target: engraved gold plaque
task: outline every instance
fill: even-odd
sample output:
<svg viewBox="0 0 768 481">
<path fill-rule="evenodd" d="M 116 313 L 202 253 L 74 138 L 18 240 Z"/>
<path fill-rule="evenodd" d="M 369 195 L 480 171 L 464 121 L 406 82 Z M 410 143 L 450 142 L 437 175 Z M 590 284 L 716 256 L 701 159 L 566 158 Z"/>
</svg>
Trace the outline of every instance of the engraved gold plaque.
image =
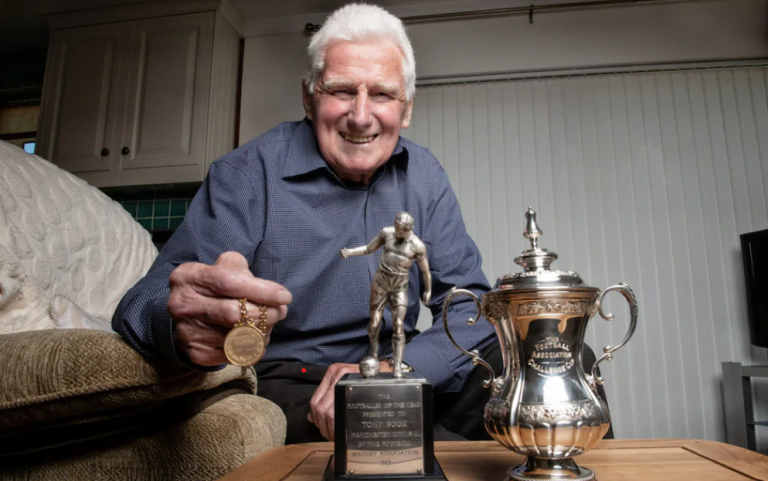
<svg viewBox="0 0 768 481">
<path fill-rule="evenodd" d="M 255 365 L 263 357 L 265 350 L 265 339 L 264 335 L 259 329 L 252 325 L 242 325 L 233 328 L 227 335 L 225 339 L 224 346 L 225 355 L 230 363 L 237 366 L 244 367 Z"/>
</svg>

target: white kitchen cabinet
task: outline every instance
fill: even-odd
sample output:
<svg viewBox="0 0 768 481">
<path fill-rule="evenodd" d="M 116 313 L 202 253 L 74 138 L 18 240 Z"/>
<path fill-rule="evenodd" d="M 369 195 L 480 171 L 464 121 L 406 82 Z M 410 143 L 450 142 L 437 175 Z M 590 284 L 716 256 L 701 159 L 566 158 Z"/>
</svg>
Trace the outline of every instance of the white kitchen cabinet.
<svg viewBox="0 0 768 481">
<path fill-rule="evenodd" d="M 54 28 L 51 37 L 38 133 L 38 154 L 98 187 L 202 181 L 212 161 L 233 148 L 237 89 L 239 35 L 229 16 L 216 9 L 206 11 L 64 28 Z M 120 11 L 111 16 L 83 15 L 83 23 L 100 18 L 115 19 Z M 77 23 L 77 16 L 70 14 L 62 24 Z"/>
</svg>

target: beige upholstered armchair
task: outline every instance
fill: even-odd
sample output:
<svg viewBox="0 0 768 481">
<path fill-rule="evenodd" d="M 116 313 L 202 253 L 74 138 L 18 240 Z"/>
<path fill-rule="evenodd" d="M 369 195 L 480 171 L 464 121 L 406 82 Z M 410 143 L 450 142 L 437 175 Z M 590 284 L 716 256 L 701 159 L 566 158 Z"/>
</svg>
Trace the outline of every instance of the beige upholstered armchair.
<svg viewBox="0 0 768 481">
<path fill-rule="evenodd" d="M 148 235 L 121 206 L 81 180 L 45 161 L 0 141 L 0 479 L 27 480 L 100 479 L 105 480 L 216 479 L 264 450 L 284 444 L 285 418 L 278 406 L 256 395 L 256 376 L 233 367 L 210 373 L 180 367 L 162 360 L 146 361 L 110 330 L 110 316 L 127 289 L 146 272 L 157 253 Z"/>
</svg>

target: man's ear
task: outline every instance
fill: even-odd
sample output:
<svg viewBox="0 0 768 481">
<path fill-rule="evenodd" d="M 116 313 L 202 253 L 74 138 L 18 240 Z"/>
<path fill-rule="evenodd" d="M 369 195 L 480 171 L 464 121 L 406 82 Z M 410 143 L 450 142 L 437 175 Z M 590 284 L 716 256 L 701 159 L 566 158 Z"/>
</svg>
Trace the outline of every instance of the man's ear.
<svg viewBox="0 0 768 481">
<path fill-rule="evenodd" d="M 312 100 L 310 95 L 307 90 L 306 85 L 307 80 L 303 78 L 301 84 L 303 104 L 305 110 L 305 114 L 308 119 L 312 120 L 312 113 L 311 104 Z"/>
<path fill-rule="evenodd" d="M 402 121 L 401 126 L 401 128 L 407 128 L 409 127 L 412 114 L 413 102 L 413 100 L 411 100 L 406 104 L 406 108 L 404 112 Z"/>
</svg>

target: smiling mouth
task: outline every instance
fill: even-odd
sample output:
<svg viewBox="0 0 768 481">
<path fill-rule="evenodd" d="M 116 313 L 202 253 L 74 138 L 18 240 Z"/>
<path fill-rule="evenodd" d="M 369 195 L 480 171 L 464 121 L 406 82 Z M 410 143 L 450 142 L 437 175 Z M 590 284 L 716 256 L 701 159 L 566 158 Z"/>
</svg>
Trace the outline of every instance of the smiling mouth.
<svg viewBox="0 0 768 481">
<path fill-rule="evenodd" d="M 345 140 L 357 144 L 363 144 L 371 142 L 379 135 L 375 134 L 371 136 L 367 136 L 363 137 L 355 136 L 343 132 L 339 132 L 340 136 Z"/>
</svg>

